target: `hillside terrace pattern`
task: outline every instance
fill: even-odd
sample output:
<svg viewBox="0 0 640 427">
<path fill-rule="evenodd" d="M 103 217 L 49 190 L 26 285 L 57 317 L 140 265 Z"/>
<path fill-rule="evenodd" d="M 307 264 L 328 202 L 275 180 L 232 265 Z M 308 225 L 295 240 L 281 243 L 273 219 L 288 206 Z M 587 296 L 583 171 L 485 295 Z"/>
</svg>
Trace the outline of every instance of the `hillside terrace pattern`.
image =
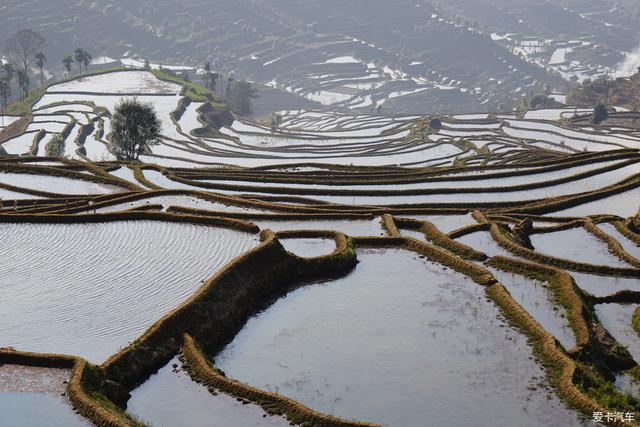
<svg viewBox="0 0 640 427">
<path fill-rule="evenodd" d="M 358 421 L 321 413 L 293 399 L 229 378 L 216 368 L 212 358 L 237 335 L 249 318 L 279 297 L 306 284 L 343 277 L 356 268 L 358 253 L 369 248 L 402 248 L 471 278 L 520 332 L 527 336 L 535 355 L 546 370 L 548 382 L 563 401 L 588 417 L 594 412 L 639 412 L 639 402 L 614 385 L 617 376 L 637 372 L 638 362 L 597 316 L 599 304 L 625 304 L 640 307 L 640 281 L 618 290 L 613 284 L 617 279 L 640 279 L 640 223 L 635 216 L 640 200 L 640 134 L 631 115 L 628 128 L 571 124 L 574 109 L 533 112 L 539 118 L 517 118 L 513 115 L 443 116 L 436 129 L 429 117 L 348 115 L 310 111 L 282 112 L 283 120 L 276 128 L 239 119 L 207 137 L 195 136 L 193 130 L 212 126 L 203 119 L 197 102 L 178 109 L 181 87 L 157 83 L 144 71 L 121 71 L 134 82 L 136 93 L 94 92 L 100 81 L 88 77 L 66 84 L 60 92 L 53 85 L 34 106 L 33 113 L 25 119 L 8 118 L 11 137 L 0 142 L 7 156 L 0 160 L 0 230 L 34 224 L 101 224 L 121 221 L 192 224 L 209 229 L 230 229 L 254 238 L 256 245 L 209 275 L 191 295 L 160 315 L 145 332 L 97 365 L 78 355 L 54 355 L 45 347 L 38 354 L 13 347 L 13 342 L 0 342 L 0 363 L 71 369 L 67 394 L 75 410 L 98 426 L 124 426 L 141 424 L 124 411 L 129 393 L 180 353 L 192 378 L 210 388 L 262 406 L 265 412 L 301 425 L 335 426 L 368 425 L 376 420 Z M 151 100 L 163 119 L 163 141 L 139 162 L 116 161 L 107 150 L 110 108 L 126 94 Z M 496 276 L 501 271 L 547 284 L 555 309 L 563 311 L 576 344 L 568 349 L 531 314 Z M 336 242 L 333 253 L 303 258 L 284 249 L 281 239 L 328 239 Z M 42 146 L 56 132 L 66 136 L 68 158 L 44 158 Z M 506 255 L 492 255 L 459 240 L 480 233 Z M 600 290 L 597 296 L 582 286 L 577 273 L 596 276 Z M 626 322 L 638 331 L 638 308 Z M 553 247 L 544 246 L 539 237 L 557 236 Z M 578 231 L 585 238 L 577 243 L 564 236 Z M 574 209 L 588 209 L 588 214 L 570 214 Z M 611 425 L 637 425 L 614 420 Z"/>
</svg>

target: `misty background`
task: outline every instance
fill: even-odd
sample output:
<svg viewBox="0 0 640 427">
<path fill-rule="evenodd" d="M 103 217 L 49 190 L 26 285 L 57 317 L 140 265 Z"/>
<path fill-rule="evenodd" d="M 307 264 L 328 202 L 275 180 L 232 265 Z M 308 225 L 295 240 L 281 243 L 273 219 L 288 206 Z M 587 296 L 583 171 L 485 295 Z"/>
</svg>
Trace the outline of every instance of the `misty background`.
<svg viewBox="0 0 640 427">
<path fill-rule="evenodd" d="M 441 1 L 419 0 L 216 0 L 115 0 L 103 2 L 84 0 L 6 0 L 0 7 L 0 39 L 5 40 L 22 28 L 32 28 L 48 40 L 44 50 L 47 56 L 46 77 L 59 77 L 63 72 L 62 59 L 80 47 L 93 55 L 92 68 L 142 64 L 146 60 L 155 65 L 199 67 L 208 60 L 214 70 L 232 78 L 255 81 L 262 95 L 256 102 L 256 114 L 284 108 L 328 108 L 340 110 L 416 113 L 511 110 L 528 94 L 543 92 L 562 102 L 569 89 L 588 78 L 630 76 L 640 65 L 640 51 L 637 24 L 640 20 L 640 3 L 634 0 L 453 0 Z"/>
</svg>

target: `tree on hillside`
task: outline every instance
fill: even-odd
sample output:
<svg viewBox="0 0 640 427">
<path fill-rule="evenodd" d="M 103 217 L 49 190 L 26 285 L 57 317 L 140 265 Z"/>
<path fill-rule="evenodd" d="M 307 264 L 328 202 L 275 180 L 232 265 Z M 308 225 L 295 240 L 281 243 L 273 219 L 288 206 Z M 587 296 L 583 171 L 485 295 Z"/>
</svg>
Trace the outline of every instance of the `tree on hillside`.
<svg viewBox="0 0 640 427">
<path fill-rule="evenodd" d="M 68 55 L 67 56 L 63 58 L 62 62 L 67 74 L 68 77 L 71 73 L 72 65 L 74 60 L 73 60 L 72 56 Z"/>
<path fill-rule="evenodd" d="M 206 88 L 214 92 L 214 94 L 217 86 L 217 82 L 219 75 L 218 73 L 207 72 L 203 77 L 204 83 Z"/>
<path fill-rule="evenodd" d="M 43 85 L 44 83 L 44 66 L 47 60 L 46 56 L 41 52 L 40 52 L 35 55 L 36 60 L 36 64 L 40 71 L 40 84 Z"/>
<path fill-rule="evenodd" d="M 15 74 L 15 68 L 9 61 L 2 66 L 2 70 L 6 77 L 9 83 L 11 82 Z"/>
<path fill-rule="evenodd" d="M 203 70 L 204 70 L 203 79 L 205 87 L 215 93 L 217 84 L 217 81 L 220 76 L 219 74 L 211 71 L 211 63 L 208 61 L 204 63 Z"/>
<path fill-rule="evenodd" d="M 20 68 L 17 72 L 18 86 L 19 84 L 20 93 L 20 97 L 21 99 L 25 99 L 27 97 L 29 90 L 30 79 L 28 73 L 21 69 Z"/>
<path fill-rule="evenodd" d="M 9 94 L 9 84 L 6 78 L 0 78 L 0 105 L 2 108 L 2 124 L 4 127 L 4 111 L 6 108 L 8 104 Z"/>
<path fill-rule="evenodd" d="M 217 82 L 220 77 L 220 74 L 216 72 L 214 72 L 210 74 L 210 90 L 215 94 L 217 86 Z"/>
<path fill-rule="evenodd" d="M 227 101 L 232 111 L 237 114 L 242 115 L 249 115 L 252 111 L 252 99 L 259 98 L 257 89 L 250 83 L 246 81 L 236 81 L 228 87 L 227 94 Z"/>
<path fill-rule="evenodd" d="M 84 54 L 82 62 L 83 66 L 84 64 L 85 72 L 89 71 L 88 70 L 88 67 L 90 64 L 93 58 L 92 57 L 89 53 L 85 51 Z"/>
<path fill-rule="evenodd" d="M 607 106 L 603 103 L 600 102 L 595 106 L 591 120 L 592 125 L 593 124 L 599 124 L 608 119 L 608 111 Z"/>
<path fill-rule="evenodd" d="M 86 72 L 90 63 L 92 59 L 92 57 L 88 52 L 81 48 L 77 48 L 74 53 L 74 58 L 79 67 L 79 71 L 82 72 L 83 66 L 84 66 Z"/>
<path fill-rule="evenodd" d="M 19 31 L 7 41 L 7 49 L 10 54 L 16 58 L 20 65 L 25 77 L 27 77 L 22 79 L 27 83 L 25 89 L 28 94 L 29 88 L 29 80 L 28 76 L 30 67 L 33 61 L 34 55 L 36 53 L 44 46 L 46 41 L 39 33 L 29 29 L 24 29 Z"/>
<path fill-rule="evenodd" d="M 11 98 L 11 83 L 15 74 L 15 70 L 12 64 L 10 63 L 5 63 L 2 67 L 2 71 L 4 75 L 4 79 L 6 80 L 7 86 L 6 90 L 7 96 L 7 102 L 8 104 L 8 99 Z"/>
<path fill-rule="evenodd" d="M 228 99 L 230 96 L 231 88 L 234 81 L 234 78 L 232 77 L 228 77 L 227 80 L 226 88 L 225 93 L 225 95 Z"/>
<path fill-rule="evenodd" d="M 148 103 L 141 103 L 134 99 L 124 99 L 115 106 L 114 112 L 111 117 L 110 150 L 118 159 L 137 160 L 141 154 L 149 150 L 150 146 L 159 144 L 161 125 L 156 113 L 152 104 Z"/>
</svg>

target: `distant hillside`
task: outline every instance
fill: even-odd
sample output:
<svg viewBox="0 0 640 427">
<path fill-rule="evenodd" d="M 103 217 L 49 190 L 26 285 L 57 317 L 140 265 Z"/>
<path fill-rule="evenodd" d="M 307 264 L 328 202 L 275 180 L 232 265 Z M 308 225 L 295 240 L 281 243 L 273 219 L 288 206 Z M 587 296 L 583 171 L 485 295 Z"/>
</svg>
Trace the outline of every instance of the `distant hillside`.
<svg viewBox="0 0 640 427">
<path fill-rule="evenodd" d="M 640 3 L 636 0 L 618 0 L 614 3 L 620 11 L 626 14 L 628 14 L 631 19 L 636 19 L 640 18 Z"/>
<path fill-rule="evenodd" d="M 628 106 L 635 110 L 640 106 L 640 72 L 628 78 L 620 78 L 613 80 L 607 79 L 587 80 L 581 85 L 571 91 L 566 98 L 569 105 L 594 105 L 599 102 L 611 105 Z"/>
</svg>

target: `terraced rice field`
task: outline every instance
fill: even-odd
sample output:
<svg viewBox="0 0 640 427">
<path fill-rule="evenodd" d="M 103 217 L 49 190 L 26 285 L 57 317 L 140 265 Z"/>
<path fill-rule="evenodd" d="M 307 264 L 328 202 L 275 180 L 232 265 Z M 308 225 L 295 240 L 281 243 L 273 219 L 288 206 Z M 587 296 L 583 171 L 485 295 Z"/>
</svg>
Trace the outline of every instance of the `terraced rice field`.
<svg viewBox="0 0 640 427">
<path fill-rule="evenodd" d="M 237 118 L 233 124 L 202 137 L 199 104 L 176 117 L 181 88 L 139 70 L 91 77 L 50 87 L 34 107 L 33 118 L 23 134 L 0 144 L 10 154 L 0 160 L 0 232 L 8 248 L 0 266 L 0 287 L 5 299 L 0 315 L 0 405 L 50 407 L 51 419 L 65 425 L 89 422 L 117 425 L 185 425 L 219 417 L 244 425 L 417 425 L 427 418 L 435 425 L 524 426 L 587 425 L 593 411 L 640 413 L 635 379 L 640 343 L 636 327 L 640 300 L 640 222 L 633 218 L 640 204 L 640 134 L 632 127 L 580 127 L 569 120 L 575 111 L 540 111 L 533 117 L 475 115 L 441 116 L 441 127 L 420 116 L 349 115 L 315 111 L 284 111 L 278 127 Z M 163 121 L 163 140 L 138 162 L 117 161 L 108 154 L 109 109 L 122 97 L 135 95 L 154 104 Z M 22 365 L 65 370 L 64 397 L 36 387 L 22 395 L 1 380 L 3 369 L 14 369 L 13 377 L 31 378 L 40 374 L 20 371 Z M 57 160 L 38 155 L 48 136 L 65 133 L 68 157 Z M 59 129 L 91 125 L 94 130 L 81 135 Z M 76 417 L 69 403 L 86 418 Z M 46 132 L 40 141 L 32 134 Z"/>
</svg>

